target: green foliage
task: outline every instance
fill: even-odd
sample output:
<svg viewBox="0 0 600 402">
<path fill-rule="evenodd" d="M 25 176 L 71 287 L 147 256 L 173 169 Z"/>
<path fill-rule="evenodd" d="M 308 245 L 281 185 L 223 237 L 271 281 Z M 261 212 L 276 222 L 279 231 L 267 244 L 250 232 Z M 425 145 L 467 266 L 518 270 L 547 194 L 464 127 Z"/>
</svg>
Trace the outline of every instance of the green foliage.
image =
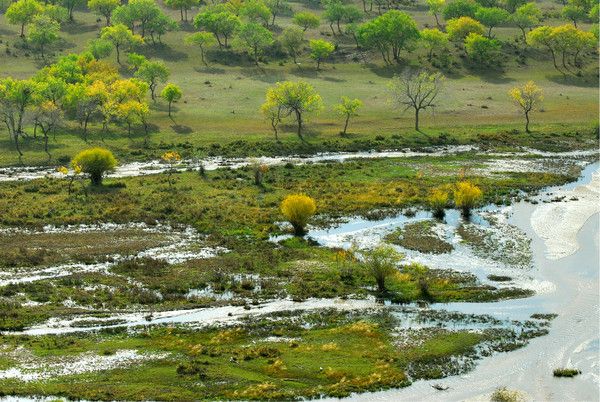
<svg viewBox="0 0 600 402">
<path fill-rule="evenodd" d="M 404 12 L 396 10 L 392 10 L 372 20 L 361 25 L 358 30 L 358 38 L 360 43 L 365 47 L 369 49 L 378 50 L 386 63 L 390 64 L 394 61 L 400 63 L 400 51 L 412 49 L 419 38 L 419 32 L 413 18 L 408 14 Z"/>
<path fill-rule="evenodd" d="M 479 5 L 472 0 L 454 0 L 446 5 L 443 11 L 444 18 L 447 20 L 456 19 L 462 17 L 466 17 L 475 18 L 475 14 L 479 7 Z"/>
<path fill-rule="evenodd" d="M 92 184 L 96 186 L 102 184 L 103 175 L 108 171 L 112 170 L 117 166 L 117 162 L 112 153 L 108 149 L 98 148 L 92 148 L 82 151 L 73 158 L 72 164 L 80 167 L 82 172 L 88 174 L 90 177 Z"/>
<path fill-rule="evenodd" d="M 420 33 L 421 41 L 429 51 L 428 54 L 428 58 L 431 59 L 434 51 L 443 52 L 447 47 L 449 43 L 448 34 L 445 33 L 436 28 L 430 29 L 424 28 Z"/>
<path fill-rule="evenodd" d="M 572 5 L 566 5 L 562 10 L 561 15 L 566 19 L 572 21 L 575 27 L 577 27 L 577 23 L 584 20 L 587 16 L 587 12 L 584 8 Z"/>
<path fill-rule="evenodd" d="M 95 13 L 105 18 L 106 22 L 106 26 L 109 26 L 111 22 L 111 16 L 113 11 L 121 4 L 119 0 L 88 0 L 87 4 L 89 9 Z"/>
<path fill-rule="evenodd" d="M 252 57 L 256 65 L 258 66 L 259 58 L 274 42 L 272 33 L 263 26 L 256 23 L 250 22 L 241 25 L 238 30 L 234 42 L 234 47 L 246 52 Z"/>
<path fill-rule="evenodd" d="M 121 65 L 120 54 L 121 50 L 124 49 L 129 50 L 144 42 L 141 36 L 133 34 L 124 24 L 116 24 L 112 26 L 104 27 L 101 32 L 100 38 L 112 43 L 116 51 L 117 61 Z"/>
<path fill-rule="evenodd" d="M 377 285 L 378 292 L 382 293 L 386 292 L 386 279 L 397 272 L 399 263 L 404 259 L 404 255 L 396 251 L 392 246 L 381 245 L 369 250 L 361 250 L 360 253 L 363 259 L 363 263 L 365 268 L 374 279 Z"/>
<path fill-rule="evenodd" d="M 171 110 L 172 104 L 180 100 L 182 96 L 182 92 L 180 88 L 175 84 L 169 83 L 163 89 L 161 93 L 161 97 L 168 102 L 169 108 L 169 116 L 171 116 Z"/>
<path fill-rule="evenodd" d="M 317 70 L 319 70 L 321 64 L 326 58 L 330 56 L 333 51 L 335 50 L 335 46 L 331 43 L 327 41 L 321 39 L 309 40 L 309 46 L 311 51 L 310 55 L 317 63 Z"/>
<path fill-rule="evenodd" d="M 271 12 L 263 0 L 246 0 L 240 9 L 240 16 L 245 17 L 252 23 L 260 23 L 266 27 L 268 27 L 271 16 Z"/>
<path fill-rule="evenodd" d="M 485 66 L 493 66 L 491 65 L 499 66 L 501 63 L 501 44 L 498 40 L 485 37 L 477 33 L 470 33 L 465 40 L 465 49 L 468 56 L 471 60 L 477 64 Z"/>
<path fill-rule="evenodd" d="M 484 25 L 488 27 L 488 37 L 492 38 L 492 29 L 496 27 L 504 25 L 508 22 L 510 18 L 510 14 L 505 10 L 501 8 L 495 7 L 482 7 L 477 10 L 474 17 Z"/>
<path fill-rule="evenodd" d="M 522 33 L 523 41 L 526 42 L 526 29 L 531 29 L 538 25 L 542 16 L 541 11 L 535 2 L 530 2 L 519 7 L 511 17 L 512 22 L 520 29 Z"/>
<path fill-rule="evenodd" d="M 151 92 L 151 96 L 152 100 L 156 101 L 156 90 L 159 83 L 167 81 L 170 74 L 169 70 L 166 66 L 163 61 L 144 61 L 137 70 L 134 75 L 135 77 L 140 79 L 147 83 L 149 88 Z"/>
<path fill-rule="evenodd" d="M 455 41 L 463 41 L 469 34 L 474 33 L 481 35 L 485 34 L 484 33 L 484 28 L 482 24 L 478 21 L 470 17 L 460 17 L 456 19 L 449 20 L 447 24 L 447 30 L 449 39 Z"/>
<path fill-rule="evenodd" d="M 241 23 L 239 17 L 232 13 L 226 10 L 224 6 L 220 5 L 218 6 L 212 6 L 207 8 L 202 12 L 198 14 L 194 17 L 194 26 L 198 29 L 202 29 L 212 33 L 215 37 L 220 47 L 228 47 L 228 40 L 237 30 Z"/>
<path fill-rule="evenodd" d="M 297 62 L 297 58 L 301 53 L 304 42 L 304 31 L 297 27 L 289 26 L 284 29 L 282 33 L 279 37 L 279 40 L 282 46 L 293 59 L 295 64 Z"/>
<path fill-rule="evenodd" d="M 320 17 L 314 13 L 308 12 L 297 12 L 293 18 L 293 22 L 300 27 L 305 31 L 310 28 L 313 29 L 318 28 L 320 24 Z"/>
<path fill-rule="evenodd" d="M 200 48 L 200 53 L 202 62 L 206 65 L 208 65 L 206 60 L 205 55 L 206 50 L 215 45 L 217 42 L 213 34 L 206 32 L 198 32 L 186 36 L 185 40 L 186 44 Z"/>
<path fill-rule="evenodd" d="M 27 37 L 28 42 L 39 49 L 42 58 L 44 58 L 44 49 L 48 46 L 57 41 L 59 37 L 60 24 L 46 15 L 41 14 L 34 17 L 32 22 L 29 26 L 29 30 Z"/>
<path fill-rule="evenodd" d="M 347 130 L 349 119 L 352 117 L 357 116 L 357 112 L 359 108 L 363 105 L 362 101 L 358 99 L 351 99 L 345 96 L 341 98 L 340 103 L 334 106 L 334 110 L 341 116 L 345 118 L 345 124 L 343 130 L 340 134 L 345 135 Z"/>
<path fill-rule="evenodd" d="M 182 22 L 183 21 L 188 21 L 188 12 L 193 6 L 198 6 L 200 2 L 199 0 L 165 0 L 165 5 L 173 9 L 179 9 Z"/>
<path fill-rule="evenodd" d="M 34 17 L 43 12 L 43 5 L 35 0 L 18 0 L 11 4 L 6 11 L 5 15 L 8 22 L 15 25 L 20 25 L 21 29 L 20 33 L 21 37 L 25 37 L 24 26 L 32 22 Z"/>
</svg>

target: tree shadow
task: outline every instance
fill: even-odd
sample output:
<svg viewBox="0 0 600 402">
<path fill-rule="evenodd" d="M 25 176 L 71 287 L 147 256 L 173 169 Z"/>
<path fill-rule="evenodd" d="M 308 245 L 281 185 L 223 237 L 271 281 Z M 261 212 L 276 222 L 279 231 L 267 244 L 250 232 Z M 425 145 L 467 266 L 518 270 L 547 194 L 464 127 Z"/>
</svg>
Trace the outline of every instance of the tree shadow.
<svg viewBox="0 0 600 402">
<path fill-rule="evenodd" d="M 172 130 L 178 134 L 189 134 L 193 132 L 193 129 L 189 126 L 183 125 L 176 123 L 174 123 L 174 124 L 170 126 Z"/>
<path fill-rule="evenodd" d="M 92 25 L 81 22 L 76 21 L 72 21 L 66 23 L 61 26 L 61 31 L 62 31 L 71 35 L 79 35 L 83 33 L 97 31 L 99 32 L 99 28 L 96 24 L 92 24 Z"/>
<path fill-rule="evenodd" d="M 550 81 L 561 85 L 565 85 L 578 87 L 583 88 L 598 87 L 598 76 L 592 73 L 588 73 L 582 76 L 568 75 L 558 74 L 548 75 L 545 77 Z"/>
<path fill-rule="evenodd" d="M 176 62 L 178 61 L 187 60 L 189 57 L 187 53 L 180 51 L 175 50 L 168 45 L 159 43 L 154 44 L 150 44 L 144 47 L 141 53 L 145 56 L 149 58 L 159 58 L 168 61 Z"/>
<path fill-rule="evenodd" d="M 284 72 L 272 69 L 257 67 L 252 68 L 245 68 L 240 71 L 241 74 L 248 78 L 259 81 L 272 84 L 273 83 L 283 81 L 286 79 L 286 75 Z"/>
<path fill-rule="evenodd" d="M 327 76 L 329 77 L 324 77 L 322 78 L 323 80 L 336 83 L 345 82 L 348 80 L 334 77 L 331 77 Z"/>
<path fill-rule="evenodd" d="M 204 66 L 202 67 L 194 67 L 194 70 L 199 73 L 212 74 L 225 74 L 225 69 L 219 67 L 209 66 Z"/>
<path fill-rule="evenodd" d="M 297 68 L 290 70 L 290 74 L 298 77 L 307 78 L 311 78 L 315 79 L 318 78 L 318 72 L 317 72 L 315 67 L 314 66 L 310 68 L 305 68 L 298 65 Z"/>
</svg>

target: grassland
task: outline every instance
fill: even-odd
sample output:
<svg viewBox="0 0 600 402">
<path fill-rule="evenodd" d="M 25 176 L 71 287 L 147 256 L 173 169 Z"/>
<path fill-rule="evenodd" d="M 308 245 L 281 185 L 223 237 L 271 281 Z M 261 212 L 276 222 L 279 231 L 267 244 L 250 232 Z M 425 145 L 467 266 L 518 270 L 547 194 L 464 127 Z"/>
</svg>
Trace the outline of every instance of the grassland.
<svg viewBox="0 0 600 402">
<path fill-rule="evenodd" d="M 356 51 L 349 37 L 332 37 L 326 24 L 306 34 L 308 38 L 324 37 L 339 43 L 341 50 L 317 73 L 309 58 L 304 56 L 298 65 L 269 55 L 264 68 L 253 67 L 250 61 L 230 51 L 209 51 L 210 67 L 202 67 L 196 50 L 183 44 L 183 37 L 194 29 L 183 23 L 182 30 L 165 34 L 164 45 L 144 47 L 139 51 L 152 58 L 163 60 L 171 71 L 170 80 L 184 88 L 184 98 L 178 103 L 174 122 L 167 117 L 166 105 L 161 102 L 152 105 L 150 146 L 144 147 L 141 132 L 133 140 L 126 137 L 125 130 L 113 127 L 104 141 L 100 141 L 99 127 L 95 127 L 89 143 L 84 142 L 76 126 L 69 123 L 51 143 L 52 164 L 63 163 L 80 150 L 93 144 L 110 147 L 124 160 L 156 157 L 167 148 L 194 154 L 278 154 L 347 149 L 368 149 L 384 147 L 419 146 L 452 142 L 482 142 L 481 137 L 501 138 L 509 134 L 510 140 L 545 146 L 545 140 L 535 141 L 541 137 L 553 140 L 567 134 L 577 136 L 597 126 L 597 76 L 594 63 L 579 77 L 564 77 L 552 69 L 552 64 L 543 54 L 513 41 L 519 34 L 517 28 L 503 27 L 497 29 L 497 37 L 508 42 L 505 66 L 500 70 L 481 71 L 473 68 L 461 58 L 461 49 L 451 49 L 454 64 L 449 71 L 445 91 L 433 115 L 424 116 L 423 133 L 412 130 L 412 115 L 393 110 L 389 104 L 386 86 L 389 79 L 407 66 L 429 65 L 421 48 L 406 57 L 402 65 L 385 67 L 377 56 Z M 314 85 L 328 107 L 308 127 L 308 144 L 299 142 L 292 127 L 284 127 L 281 144 L 275 143 L 268 125 L 258 112 L 267 88 L 277 81 L 303 79 Z M 0 16 L 0 38 L 8 50 L 0 55 L 0 74 L 24 78 L 33 75 L 43 62 L 20 48 L 17 29 Z M 506 94 L 511 87 L 531 79 L 535 80 L 545 93 L 544 109 L 533 116 L 533 137 L 524 136 L 522 118 Z M 55 55 L 82 51 L 87 41 L 96 37 L 102 25 L 92 13 L 75 11 L 75 22 L 66 24 L 62 33 L 63 41 Z M 365 105 L 351 123 L 348 137 L 339 137 L 342 121 L 331 108 L 342 96 L 359 97 Z M 25 164 L 48 164 L 41 140 L 24 139 Z M 0 143 L 0 165 L 12 165 L 20 163 L 6 132 Z M 423 28 L 434 23 L 423 5 L 405 8 Z M 555 18 L 560 6 L 549 2 L 542 2 L 547 24 L 556 25 L 564 22 Z M 277 23 L 280 29 L 290 24 L 290 16 L 282 16 Z M 295 11 L 307 9 L 304 3 L 291 3 Z M 124 68 L 123 75 L 132 74 Z M 177 19 L 176 12 L 168 11 Z M 311 9 L 319 14 L 323 10 Z"/>
</svg>

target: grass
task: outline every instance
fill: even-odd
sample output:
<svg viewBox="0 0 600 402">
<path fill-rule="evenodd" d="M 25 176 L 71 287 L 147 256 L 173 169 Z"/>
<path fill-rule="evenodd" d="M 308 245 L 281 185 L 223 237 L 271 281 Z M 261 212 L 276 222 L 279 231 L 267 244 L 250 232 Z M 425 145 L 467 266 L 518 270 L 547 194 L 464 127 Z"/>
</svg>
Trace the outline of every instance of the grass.
<svg viewBox="0 0 600 402">
<path fill-rule="evenodd" d="M 524 400 L 523 395 L 519 391 L 511 390 L 505 387 L 502 387 L 497 389 L 492 393 L 491 398 L 491 402 L 519 402 Z"/>
<path fill-rule="evenodd" d="M 436 220 L 426 220 L 405 225 L 404 227 L 400 228 L 386 236 L 385 240 L 408 249 L 418 251 L 424 253 L 442 254 L 451 252 L 454 248 L 451 244 L 441 239 L 434 231 L 436 224 Z"/>
<path fill-rule="evenodd" d="M 582 373 L 581 370 L 570 368 L 556 368 L 558 369 L 554 369 L 553 374 L 554 377 L 567 377 L 571 378 L 576 376 Z"/>
</svg>

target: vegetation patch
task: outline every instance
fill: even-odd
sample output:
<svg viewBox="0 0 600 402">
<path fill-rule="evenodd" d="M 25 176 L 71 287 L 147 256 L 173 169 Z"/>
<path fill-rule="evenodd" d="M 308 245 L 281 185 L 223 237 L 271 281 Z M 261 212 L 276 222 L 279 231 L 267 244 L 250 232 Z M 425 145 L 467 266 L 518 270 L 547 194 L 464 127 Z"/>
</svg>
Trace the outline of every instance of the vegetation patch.
<svg viewBox="0 0 600 402">
<path fill-rule="evenodd" d="M 558 369 L 554 369 L 553 374 L 554 377 L 567 377 L 571 378 L 576 376 L 582 373 L 581 370 L 570 368 L 556 368 Z"/>
<path fill-rule="evenodd" d="M 442 254 L 452 252 L 453 246 L 445 240 L 441 239 L 439 234 L 435 232 L 437 222 L 433 220 L 424 220 L 405 225 L 386 236 L 385 240 L 391 243 L 396 244 L 410 250 L 415 250 L 424 253 Z"/>
</svg>

